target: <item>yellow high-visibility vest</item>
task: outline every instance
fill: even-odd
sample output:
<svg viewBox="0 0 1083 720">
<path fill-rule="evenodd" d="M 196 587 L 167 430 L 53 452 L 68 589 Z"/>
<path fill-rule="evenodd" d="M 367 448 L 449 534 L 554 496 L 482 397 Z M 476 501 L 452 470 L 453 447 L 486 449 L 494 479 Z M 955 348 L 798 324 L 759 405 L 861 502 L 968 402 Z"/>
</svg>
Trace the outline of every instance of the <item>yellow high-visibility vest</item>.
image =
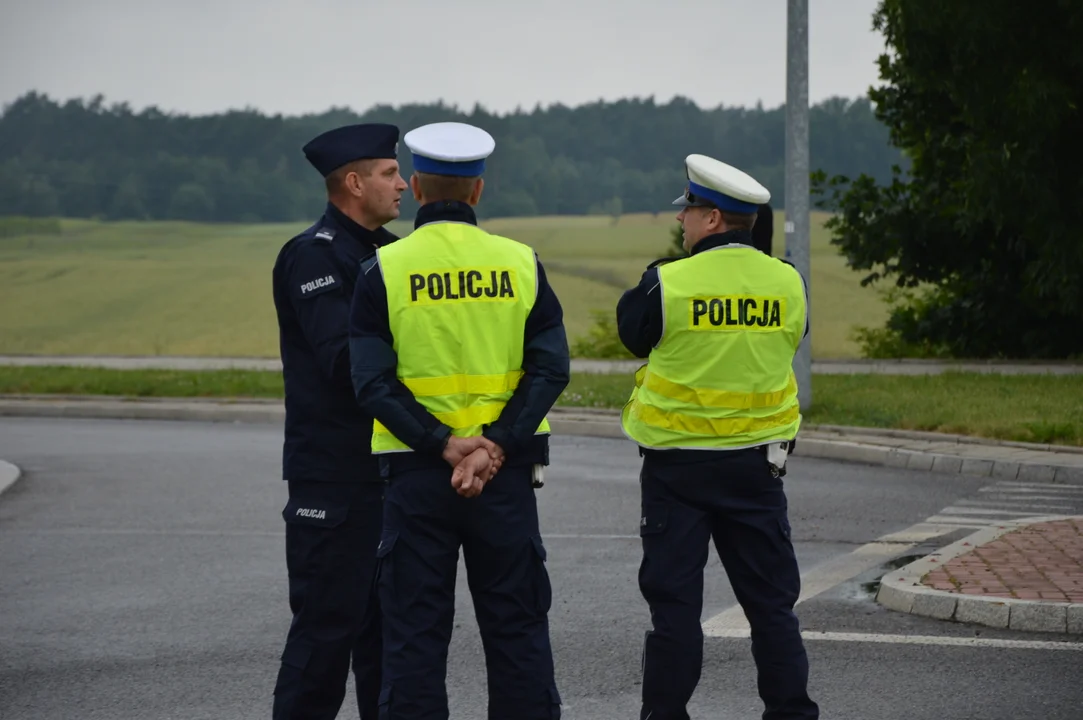
<svg viewBox="0 0 1083 720">
<path fill-rule="evenodd" d="M 732 245 L 708 250 L 658 268 L 663 305 L 663 334 L 636 376 L 636 386 L 621 415 L 624 434 L 643 447 L 657 449 L 679 448 L 729 450 L 796 438 L 801 419 L 792 362 L 805 330 L 807 307 L 803 281 L 794 267 L 744 245 Z"/>
<path fill-rule="evenodd" d="M 424 407 L 460 437 L 480 436 L 485 426 L 497 420 L 522 376 L 525 323 L 536 300 L 537 278 L 536 256 L 530 247 L 465 223 L 439 222 L 424 225 L 406 237 L 377 250 L 379 266 L 386 287 L 390 328 L 398 361 L 397 376 Z M 378 421 L 374 423 L 371 445 L 374 454 L 411 450 Z M 537 432 L 549 433 L 548 420 L 543 421 Z"/>
</svg>

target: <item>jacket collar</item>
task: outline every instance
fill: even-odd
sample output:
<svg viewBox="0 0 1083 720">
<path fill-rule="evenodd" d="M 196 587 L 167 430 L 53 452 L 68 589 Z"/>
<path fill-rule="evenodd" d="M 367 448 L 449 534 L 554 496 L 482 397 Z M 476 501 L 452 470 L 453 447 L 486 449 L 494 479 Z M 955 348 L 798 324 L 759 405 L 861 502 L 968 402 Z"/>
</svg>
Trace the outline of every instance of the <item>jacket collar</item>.
<svg viewBox="0 0 1083 720">
<path fill-rule="evenodd" d="M 372 230 L 367 229 L 349 217 L 332 203 L 328 202 L 324 215 L 338 228 L 357 241 L 376 248 L 388 244 L 397 238 L 383 227 Z"/>
<path fill-rule="evenodd" d="M 415 221 L 415 230 L 426 224 L 437 222 L 456 222 L 477 225 L 477 218 L 474 210 L 468 203 L 457 201 L 439 201 L 430 203 L 419 208 Z"/>
<path fill-rule="evenodd" d="M 701 252 L 724 246 L 730 244 L 737 244 L 752 245 L 752 239 L 750 231 L 742 229 L 736 229 L 721 233 L 713 234 L 702 239 L 692 248 L 691 255 L 695 255 Z"/>
</svg>

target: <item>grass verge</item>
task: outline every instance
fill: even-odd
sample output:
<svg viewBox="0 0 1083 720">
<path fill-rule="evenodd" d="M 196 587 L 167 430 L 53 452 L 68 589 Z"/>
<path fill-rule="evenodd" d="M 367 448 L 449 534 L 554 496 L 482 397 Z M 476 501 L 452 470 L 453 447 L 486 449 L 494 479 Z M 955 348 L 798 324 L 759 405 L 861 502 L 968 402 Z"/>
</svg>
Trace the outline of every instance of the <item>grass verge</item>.
<svg viewBox="0 0 1083 720">
<path fill-rule="evenodd" d="M 38 394 L 181 398 L 218 397 L 241 398 L 282 398 L 284 393 L 281 373 L 268 371 L 228 370 L 188 371 L 156 370 L 122 370 L 98 368 L 63 367 L 12 367 L 0 367 L 0 394 Z"/>
<path fill-rule="evenodd" d="M 1083 446 L 1083 376 L 1014 376 L 967 373 L 947 373 L 933 376 L 843 375 L 817 375 L 813 377 L 813 407 L 804 415 L 807 423 L 935 431 L 1019 441 Z M 282 398 L 282 376 L 276 372 L 228 370 L 213 371 L 121 370 L 58 367 L 0 367 L 0 394 L 61 394 L 191 398 L 195 397 Z M 579 374 L 575 376 L 557 404 L 573 407 L 619 408 L 626 402 L 631 388 L 631 376 Z"/>
<path fill-rule="evenodd" d="M 1083 375 L 1062 376 L 1046 375 L 998 375 L 948 372 L 940 375 L 921 376 L 859 375 L 814 375 L 812 380 L 813 406 L 803 415 L 806 423 L 930 431 L 1018 441 L 1083 446 Z M 565 405 L 600 408 L 620 408 L 628 398 L 632 383 L 629 377 L 615 375 L 599 376 L 580 375 L 573 378 L 560 403 Z"/>
</svg>

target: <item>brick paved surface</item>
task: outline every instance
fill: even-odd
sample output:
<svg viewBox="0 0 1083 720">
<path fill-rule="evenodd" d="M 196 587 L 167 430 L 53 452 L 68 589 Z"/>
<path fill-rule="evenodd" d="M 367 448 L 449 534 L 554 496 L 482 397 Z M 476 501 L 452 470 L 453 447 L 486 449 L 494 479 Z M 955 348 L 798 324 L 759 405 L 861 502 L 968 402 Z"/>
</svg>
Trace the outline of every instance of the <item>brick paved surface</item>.
<svg viewBox="0 0 1083 720">
<path fill-rule="evenodd" d="M 922 579 L 924 584 L 935 589 L 965 594 L 1041 601 L 1083 603 L 1083 519 L 1071 519 L 1035 524 L 1004 535 L 948 562 Z"/>
</svg>

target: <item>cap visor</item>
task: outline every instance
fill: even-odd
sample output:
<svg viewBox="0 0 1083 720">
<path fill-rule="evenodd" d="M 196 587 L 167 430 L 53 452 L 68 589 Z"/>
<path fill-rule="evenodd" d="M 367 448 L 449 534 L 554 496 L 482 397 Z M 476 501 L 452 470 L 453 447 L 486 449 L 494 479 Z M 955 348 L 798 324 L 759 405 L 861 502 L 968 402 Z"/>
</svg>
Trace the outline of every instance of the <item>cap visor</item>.
<svg viewBox="0 0 1083 720">
<path fill-rule="evenodd" d="M 671 205 L 684 207 L 692 206 L 694 204 L 688 200 L 686 195 L 682 193 Z"/>
</svg>

